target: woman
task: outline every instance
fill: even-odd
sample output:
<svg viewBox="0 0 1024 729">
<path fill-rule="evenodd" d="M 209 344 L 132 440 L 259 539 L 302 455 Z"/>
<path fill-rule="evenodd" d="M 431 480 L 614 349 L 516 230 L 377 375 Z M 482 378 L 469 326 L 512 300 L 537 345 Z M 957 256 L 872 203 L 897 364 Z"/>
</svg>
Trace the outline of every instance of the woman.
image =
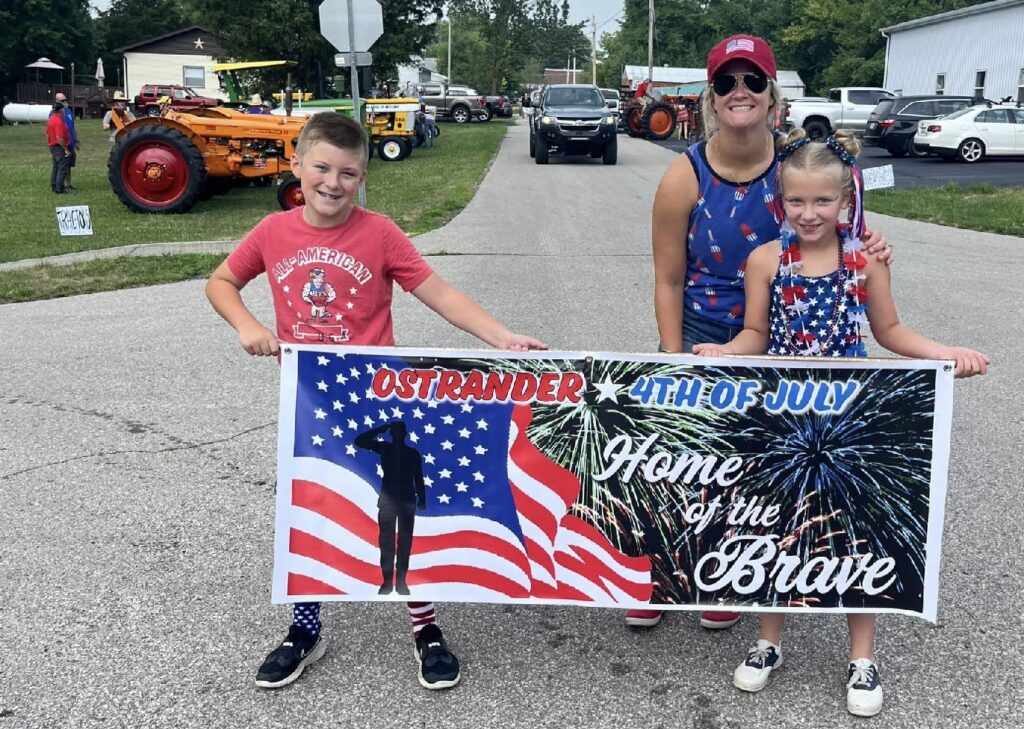
<svg viewBox="0 0 1024 729">
<path fill-rule="evenodd" d="M 655 277 L 655 310 L 662 352 L 691 352 L 694 343 L 727 343 L 744 328 L 743 281 L 747 257 L 753 249 L 780 236 L 776 196 L 777 164 L 772 123 L 780 100 L 775 57 L 767 42 L 751 35 L 736 35 L 722 41 L 709 52 L 707 63 L 709 91 L 703 94 L 701 112 L 707 141 L 697 143 L 671 165 L 662 178 L 653 206 L 652 237 Z M 712 629 L 729 628 L 739 620 L 738 612 L 715 611 L 701 613 L 700 625 Z M 662 613 L 656 610 L 629 610 L 625 622 L 634 627 L 652 627 L 660 621 Z M 891 252 L 880 235 L 865 232 L 865 250 L 890 263 Z"/>
</svg>

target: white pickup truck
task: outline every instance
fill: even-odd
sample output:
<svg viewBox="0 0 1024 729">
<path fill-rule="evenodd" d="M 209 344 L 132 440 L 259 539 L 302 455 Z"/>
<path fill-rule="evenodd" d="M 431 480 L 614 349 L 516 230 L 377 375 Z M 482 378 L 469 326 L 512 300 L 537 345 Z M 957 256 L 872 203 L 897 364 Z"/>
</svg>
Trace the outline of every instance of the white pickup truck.
<svg viewBox="0 0 1024 729">
<path fill-rule="evenodd" d="M 841 87 L 831 89 L 827 99 L 816 98 L 796 99 L 787 102 L 784 120 L 787 128 L 802 127 L 812 139 L 822 138 L 838 129 L 843 129 L 863 133 L 866 128 L 868 116 L 882 98 L 893 96 L 892 92 L 880 88 L 870 87 Z"/>
</svg>

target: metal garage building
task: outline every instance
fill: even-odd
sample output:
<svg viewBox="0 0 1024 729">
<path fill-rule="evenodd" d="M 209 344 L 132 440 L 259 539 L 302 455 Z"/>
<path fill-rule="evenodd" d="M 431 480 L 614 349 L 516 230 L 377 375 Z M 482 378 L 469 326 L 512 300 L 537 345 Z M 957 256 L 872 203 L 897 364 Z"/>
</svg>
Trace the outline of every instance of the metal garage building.
<svg viewBox="0 0 1024 729">
<path fill-rule="evenodd" d="M 883 28 L 881 32 L 887 39 L 884 88 L 905 94 L 923 94 L 972 95 L 997 101 L 1008 96 L 1024 102 L 1024 0 L 996 0 Z"/>
</svg>

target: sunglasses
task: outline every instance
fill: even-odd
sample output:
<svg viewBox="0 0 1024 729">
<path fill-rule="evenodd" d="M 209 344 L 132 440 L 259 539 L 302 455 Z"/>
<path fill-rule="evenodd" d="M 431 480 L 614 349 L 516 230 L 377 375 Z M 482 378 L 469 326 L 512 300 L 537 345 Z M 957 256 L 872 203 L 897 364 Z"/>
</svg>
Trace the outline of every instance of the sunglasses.
<svg viewBox="0 0 1024 729">
<path fill-rule="evenodd" d="M 712 81 L 712 89 L 717 96 L 726 96 L 735 89 L 738 83 L 742 83 L 751 93 L 758 94 L 762 93 L 768 88 L 768 79 L 766 75 L 755 73 L 738 73 L 734 74 L 720 74 L 715 76 Z"/>
</svg>

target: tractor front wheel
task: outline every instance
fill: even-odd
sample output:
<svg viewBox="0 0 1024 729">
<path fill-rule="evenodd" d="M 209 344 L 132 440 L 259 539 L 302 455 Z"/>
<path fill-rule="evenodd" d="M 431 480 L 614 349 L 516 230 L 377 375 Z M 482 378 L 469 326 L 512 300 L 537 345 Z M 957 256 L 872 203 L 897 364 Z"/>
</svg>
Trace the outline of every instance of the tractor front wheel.
<svg viewBox="0 0 1024 729">
<path fill-rule="evenodd" d="M 663 102 L 657 102 L 648 106 L 642 117 L 642 129 L 648 139 L 661 140 L 668 138 L 675 131 L 676 123 L 676 114 L 672 106 Z"/>
<path fill-rule="evenodd" d="M 287 210 L 302 206 L 306 203 L 302 192 L 300 180 L 290 173 L 286 173 L 279 178 L 278 185 L 277 198 L 282 209 Z"/>
<path fill-rule="evenodd" d="M 381 139 L 378 145 L 378 155 L 382 161 L 401 161 L 410 155 L 411 151 L 411 145 L 409 141 L 403 137 L 389 136 Z"/>
<path fill-rule="evenodd" d="M 117 197 L 128 207 L 136 212 L 159 213 L 178 213 L 188 211 L 203 192 L 208 177 L 201 152 L 185 134 L 172 127 L 149 125 L 129 131 L 119 138 L 111 152 L 108 162 L 108 178 Z"/>
</svg>

